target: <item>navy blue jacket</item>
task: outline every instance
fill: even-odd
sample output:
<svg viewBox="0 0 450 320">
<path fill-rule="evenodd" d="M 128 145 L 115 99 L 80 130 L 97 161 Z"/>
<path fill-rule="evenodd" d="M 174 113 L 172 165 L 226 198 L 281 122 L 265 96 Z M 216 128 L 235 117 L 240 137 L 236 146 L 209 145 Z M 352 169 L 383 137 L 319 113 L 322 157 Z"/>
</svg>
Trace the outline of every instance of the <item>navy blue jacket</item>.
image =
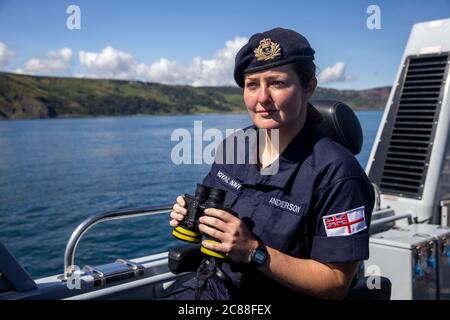
<svg viewBox="0 0 450 320">
<path fill-rule="evenodd" d="M 254 235 L 268 246 L 294 257 L 316 260 L 323 263 L 337 263 L 364 260 L 369 257 L 369 239 L 368 230 L 374 203 L 374 190 L 367 176 L 351 152 L 322 134 L 314 126 L 306 124 L 282 153 L 278 159 L 279 171 L 273 175 L 261 175 L 257 164 L 214 164 L 202 183 L 208 186 L 227 190 L 224 205 L 232 209 Z M 285 295 L 299 295 L 249 265 L 235 263 L 227 259 L 221 269 L 233 279 L 234 287 L 217 294 L 220 299 L 247 297 L 265 297 Z"/>
</svg>

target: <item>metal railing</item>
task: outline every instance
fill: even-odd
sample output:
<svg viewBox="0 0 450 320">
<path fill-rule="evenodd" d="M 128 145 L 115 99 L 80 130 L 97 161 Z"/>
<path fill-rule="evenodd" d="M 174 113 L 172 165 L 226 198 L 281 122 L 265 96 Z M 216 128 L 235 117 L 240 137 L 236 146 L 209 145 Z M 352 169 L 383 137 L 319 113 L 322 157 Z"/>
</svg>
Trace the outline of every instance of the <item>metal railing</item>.
<svg viewBox="0 0 450 320">
<path fill-rule="evenodd" d="M 168 206 L 156 207 L 150 207 L 117 211 L 102 213 L 86 218 L 73 232 L 66 246 L 64 261 L 64 279 L 68 279 L 72 275 L 74 263 L 76 247 L 84 234 L 92 227 L 101 222 L 123 219 L 145 216 L 157 215 L 169 212 L 172 210 L 172 205 Z"/>
<path fill-rule="evenodd" d="M 380 189 L 376 184 L 372 182 L 372 185 L 374 189 L 375 195 L 375 202 L 374 211 L 377 211 L 381 210 L 381 193 Z"/>
</svg>

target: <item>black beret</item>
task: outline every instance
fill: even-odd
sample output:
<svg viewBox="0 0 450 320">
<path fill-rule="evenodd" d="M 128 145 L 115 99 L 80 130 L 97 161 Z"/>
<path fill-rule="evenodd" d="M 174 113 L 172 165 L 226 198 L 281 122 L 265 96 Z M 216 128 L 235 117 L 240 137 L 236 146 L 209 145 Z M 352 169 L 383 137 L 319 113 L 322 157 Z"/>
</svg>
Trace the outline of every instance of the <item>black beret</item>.
<svg viewBox="0 0 450 320">
<path fill-rule="evenodd" d="M 234 78 L 236 82 L 240 87 L 244 87 L 244 74 L 263 70 L 297 61 L 306 60 L 314 60 L 314 51 L 305 37 L 298 33 L 292 30 L 280 28 L 276 28 L 271 30 L 255 34 L 249 39 L 248 43 L 241 48 L 237 54 L 235 60 Z"/>
</svg>

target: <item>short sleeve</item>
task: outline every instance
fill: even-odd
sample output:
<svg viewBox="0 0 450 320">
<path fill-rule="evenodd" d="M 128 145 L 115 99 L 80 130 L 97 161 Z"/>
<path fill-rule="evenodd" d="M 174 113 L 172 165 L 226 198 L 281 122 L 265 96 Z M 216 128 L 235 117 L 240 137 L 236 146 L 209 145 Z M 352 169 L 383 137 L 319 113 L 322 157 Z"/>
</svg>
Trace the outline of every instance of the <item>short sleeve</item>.
<svg viewBox="0 0 450 320">
<path fill-rule="evenodd" d="M 369 233 L 370 221 L 375 199 L 373 187 L 371 183 L 367 178 L 359 177 L 342 179 L 318 191 L 315 209 L 315 228 L 313 232 L 311 255 L 312 259 L 325 263 L 337 263 L 364 260 L 369 258 Z"/>
</svg>

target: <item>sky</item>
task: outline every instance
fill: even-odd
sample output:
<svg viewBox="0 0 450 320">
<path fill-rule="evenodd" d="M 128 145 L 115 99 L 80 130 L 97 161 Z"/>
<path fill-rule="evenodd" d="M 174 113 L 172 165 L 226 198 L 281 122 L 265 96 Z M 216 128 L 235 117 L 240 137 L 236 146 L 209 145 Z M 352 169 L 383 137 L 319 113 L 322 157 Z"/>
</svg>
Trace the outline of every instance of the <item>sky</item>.
<svg viewBox="0 0 450 320">
<path fill-rule="evenodd" d="M 450 18 L 450 0 L 399 0 L 347 1 L 317 0 L 311 1 L 257 0 L 230 0 L 224 1 L 202 0 L 166 1 L 46 0 L 35 1 L 11 0 L 0 0 L 0 71 L 39 75 L 140 80 L 144 81 L 201 86 L 235 85 L 232 75 L 235 55 L 252 34 L 278 27 L 290 28 L 304 35 L 315 50 L 319 84 L 323 87 L 341 89 L 365 89 L 392 85 L 411 29 L 415 23 L 440 19 Z M 78 7 L 80 15 L 76 16 L 73 10 L 68 10 L 72 4 Z M 380 11 L 368 10 L 374 4 Z"/>
</svg>

